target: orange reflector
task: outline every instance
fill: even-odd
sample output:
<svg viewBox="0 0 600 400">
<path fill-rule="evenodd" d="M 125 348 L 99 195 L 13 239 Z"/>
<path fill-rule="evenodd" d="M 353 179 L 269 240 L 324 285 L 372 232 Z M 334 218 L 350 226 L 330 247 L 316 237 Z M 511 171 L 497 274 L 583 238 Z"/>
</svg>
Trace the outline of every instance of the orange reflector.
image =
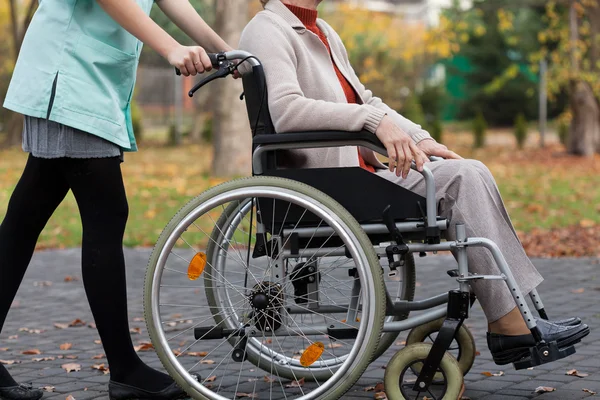
<svg viewBox="0 0 600 400">
<path fill-rule="evenodd" d="M 303 353 L 300 359 L 300 362 L 303 367 L 309 367 L 319 359 L 324 351 L 324 344 L 320 342 L 315 342 L 308 347 Z"/>
<path fill-rule="evenodd" d="M 206 253 L 200 252 L 194 256 L 189 265 L 187 274 L 189 279 L 193 281 L 199 278 L 203 271 L 206 265 Z"/>
</svg>

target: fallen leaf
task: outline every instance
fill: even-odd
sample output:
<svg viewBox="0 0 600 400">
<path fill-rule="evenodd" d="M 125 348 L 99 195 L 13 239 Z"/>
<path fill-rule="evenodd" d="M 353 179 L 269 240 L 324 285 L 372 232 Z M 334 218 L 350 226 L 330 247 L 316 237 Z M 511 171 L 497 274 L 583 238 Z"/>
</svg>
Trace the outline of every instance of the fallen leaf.
<svg viewBox="0 0 600 400">
<path fill-rule="evenodd" d="M 130 333 L 139 334 L 141 334 L 141 328 L 137 327 L 138 328 L 132 328 L 130 329 Z"/>
<path fill-rule="evenodd" d="M 92 359 L 102 359 L 106 357 L 105 354 L 100 354 L 93 356 Z"/>
<path fill-rule="evenodd" d="M 104 375 L 109 374 L 109 368 L 105 366 L 105 365 L 103 362 L 102 364 L 98 364 L 92 365 L 92 367 L 90 368 L 98 370 L 104 373 Z"/>
<path fill-rule="evenodd" d="M 581 390 L 587 393 L 591 393 L 589 394 L 593 395 L 597 394 L 597 392 L 587 389 L 586 390 L 585 388 Z"/>
<path fill-rule="evenodd" d="M 377 392 L 376 394 L 375 392 L 374 399 L 377 400 L 386 400 L 388 399 L 386 393 L 384 392 Z"/>
<path fill-rule="evenodd" d="M 343 345 L 339 343 L 329 343 L 327 347 L 331 349 L 339 348 L 343 347 Z"/>
<path fill-rule="evenodd" d="M 383 382 L 378 382 L 376 385 L 374 390 L 377 392 L 384 392 L 385 390 L 385 386 Z"/>
<path fill-rule="evenodd" d="M 585 373 L 581 373 L 576 370 L 576 369 L 572 369 L 568 371 L 567 370 L 566 375 L 575 376 L 581 378 L 583 378 L 589 376 L 589 374 Z"/>
<path fill-rule="evenodd" d="M 404 346 L 406 345 L 406 341 L 399 341 L 395 343 L 395 345 L 400 346 Z"/>
<path fill-rule="evenodd" d="M 186 353 L 188 356 L 199 357 L 204 357 L 208 355 L 208 352 L 188 352 Z"/>
<path fill-rule="evenodd" d="M 179 350 L 181 349 L 173 349 L 172 351 L 175 356 L 179 356 L 183 353 Z"/>
<path fill-rule="evenodd" d="M 164 324 L 170 327 L 175 327 L 177 324 L 177 322 L 173 321 L 169 322 Z"/>
<path fill-rule="evenodd" d="M 78 281 L 79 279 L 79 278 L 75 276 L 71 276 L 69 275 L 64 278 L 65 283 L 66 282 L 71 282 Z"/>
<path fill-rule="evenodd" d="M 584 220 L 581 220 L 579 225 L 583 228 L 590 228 L 596 226 L 595 221 L 587 219 L 582 219 Z"/>
<path fill-rule="evenodd" d="M 217 377 L 216 376 L 212 376 L 208 378 L 204 381 L 207 382 L 213 382 L 215 381 Z"/>
<path fill-rule="evenodd" d="M 38 329 L 20 328 L 19 331 L 22 332 L 27 332 L 33 334 L 40 334 L 45 331 L 43 330 Z"/>
<path fill-rule="evenodd" d="M 54 326 L 58 329 L 67 329 L 69 326 L 69 324 L 63 323 L 55 323 Z"/>
<path fill-rule="evenodd" d="M 36 281 L 35 283 L 34 281 L 34 286 L 39 287 L 47 287 L 52 286 L 52 282 L 48 281 Z"/>
<path fill-rule="evenodd" d="M 96 329 L 97 327 L 95 323 L 90 323 L 89 322 L 88 327 L 92 329 Z"/>
<path fill-rule="evenodd" d="M 19 336 L 17 335 L 12 335 L 7 338 L 10 340 L 14 340 L 18 339 Z"/>
<path fill-rule="evenodd" d="M 41 354 L 41 351 L 38 349 L 30 349 L 22 352 L 22 354 L 27 355 L 37 355 Z"/>
<path fill-rule="evenodd" d="M 77 372 L 81 370 L 81 366 L 80 364 L 72 363 L 69 363 L 61 365 L 61 368 L 65 369 L 67 372 L 68 373 L 73 372 Z"/>
<path fill-rule="evenodd" d="M 32 361 L 37 362 L 47 361 L 51 361 L 55 360 L 55 357 L 51 356 L 49 357 L 37 358 L 33 358 Z"/>
<path fill-rule="evenodd" d="M 170 317 L 174 319 L 179 319 L 183 317 L 183 315 L 179 313 L 175 313 L 177 314 L 174 314 Z"/>
<path fill-rule="evenodd" d="M 141 342 L 140 345 L 136 346 L 134 346 L 134 348 L 136 352 L 143 351 L 149 351 L 154 349 L 154 347 L 152 343 L 148 342 Z"/>
<path fill-rule="evenodd" d="M 53 392 L 55 391 L 55 387 L 53 386 L 44 386 L 42 389 L 47 392 Z"/>
<path fill-rule="evenodd" d="M 215 363 L 215 361 L 211 360 L 201 360 L 200 363 L 202 364 L 206 364 L 211 365 Z"/>
<path fill-rule="evenodd" d="M 497 373 L 494 373 L 486 371 L 481 373 L 483 375 L 489 377 L 495 376 L 496 377 L 503 376 L 504 374 L 503 370 Z"/>
<path fill-rule="evenodd" d="M 285 385 L 286 388 L 296 388 L 304 386 L 305 380 L 304 378 L 299 379 L 301 380 L 296 380 L 291 382 L 291 383 Z"/>
<path fill-rule="evenodd" d="M 75 400 L 75 399 L 72 395 L 68 395 L 66 398 L 66 400 Z"/>
<path fill-rule="evenodd" d="M 94 343 L 100 345 L 101 343 L 102 345 L 101 340 L 94 340 Z"/>
<path fill-rule="evenodd" d="M 60 350 L 68 350 L 72 348 L 72 344 L 70 343 L 64 343 L 60 345 Z"/>
<path fill-rule="evenodd" d="M 83 326 L 87 325 L 86 324 L 85 322 L 80 319 L 76 319 L 72 321 L 69 324 L 70 327 Z"/>
<path fill-rule="evenodd" d="M 254 393 L 247 393 L 239 392 L 237 393 L 236 394 L 236 398 L 249 398 L 254 399 L 258 398 L 258 395 Z"/>
<path fill-rule="evenodd" d="M 0 348 L 0 351 L 3 351 L 4 352 L 9 350 L 9 348 Z"/>
<path fill-rule="evenodd" d="M 144 318 L 140 317 L 136 317 L 132 320 L 135 322 L 143 322 L 144 320 Z"/>
<path fill-rule="evenodd" d="M 581 294 L 585 292 L 585 288 L 579 288 L 577 289 L 571 290 L 571 293 L 576 294 Z"/>
<path fill-rule="evenodd" d="M 375 389 L 375 387 L 373 386 L 368 386 L 370 387 L 366 387 L 364 390 L 365 392 L 374 391 Z"/>
<path fill-rule="evenodd" d="M 12 365 L 16 363 L 20 363 L 20 362 L 13 360 L 4 360 L 0 359 L 0 364 L 8 365 Z"/>
<path fill-rule="evenodd" d="M 76 355 L 67 355 L 63 357 L 66 359 L 76 359 L 79 357 Z"/>
<path fill-rule="evenodd" d="M 476 356 L 480 356 L 482 354 L 478 351 L 476 351 L 475 354 Z"/>
<path fill-rule="evenodd" d="M 543 393 L 556 391 L 556 388 L 544 386 L 540 386 L 535 389 L 535 393 Z"/>
</svg>

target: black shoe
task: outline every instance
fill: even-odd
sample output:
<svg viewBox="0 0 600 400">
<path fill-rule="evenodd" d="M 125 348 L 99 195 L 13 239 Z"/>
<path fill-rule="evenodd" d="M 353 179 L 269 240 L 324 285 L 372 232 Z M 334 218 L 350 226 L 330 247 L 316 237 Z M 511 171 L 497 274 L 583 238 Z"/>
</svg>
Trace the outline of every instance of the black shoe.
<svg viewBox="0 0 600 400">
<path fill-rule="evenodd" d="M 559 320 L 551 320 L 547 321 L 550 322 L 556 325 L 569 326 L 576 326 L 582 323 L 582 320 L 578 317 L 570 317 L 572 318 L 567 318 Z M 543 319 L 540 318 L 535 318 L 536 322 Z"/>
<path fill-rule="evenodd" d="M 530 348 L 535 347 L 536 343 L 531 334 L 513 336 L 491 333 L 487 334 L 488 347 L 496 364 L 501 365 L 510 364 L 530 356 Z M 554 324 L 548 321 L 542 320 L 537 320 L 536 323 L 540 331 L 542 338 L 547 342 L 556 341 L 559 348 L 564 348 L 569 347 L 579 342 L 590 333 L 589 327 L 585 324 L 581 324 L 574 326 L 566 326 Z"/>
<path fill-rule="evenodd" d="M 190 397 L 174 382 L 166 388 L 158 392 L 152 392 L 132 386 L 112 381 L 109 382 L 109 396 L 110 400 L 153 400 L 157 399 L 166 400 L 172 400 Z"/>
<path fill-rule="evenodd" d="M 39 389 L 35 389 L 30 385 L 19 384 L 21 385 L 9 387 L 0 387 L 0 400 L 37 400 L 43 397 L 43 391 Z"/>
</svg>

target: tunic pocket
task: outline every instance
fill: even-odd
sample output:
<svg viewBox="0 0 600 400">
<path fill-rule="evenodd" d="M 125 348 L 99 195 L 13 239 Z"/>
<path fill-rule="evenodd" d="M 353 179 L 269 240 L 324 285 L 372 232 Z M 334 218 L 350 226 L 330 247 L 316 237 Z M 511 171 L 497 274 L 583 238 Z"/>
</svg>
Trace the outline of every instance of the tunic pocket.
<svg viewBox="0 0 600 400">
<path fill-rule="evenodd" d="M 137 55 L 127 53 L 86 35 L 82 34 L 72 52 L 67 57 L 61 68 L 61 76 L 68 78 L 60 81 L 59 86 L 64 85 L 61 91 L 64 96 L 63 103 L 67 109 L 122 125 L 124 120 L 124 112 L 127 108 L 130 94 L 134 84 L 137 65 Z"/>
</svg>

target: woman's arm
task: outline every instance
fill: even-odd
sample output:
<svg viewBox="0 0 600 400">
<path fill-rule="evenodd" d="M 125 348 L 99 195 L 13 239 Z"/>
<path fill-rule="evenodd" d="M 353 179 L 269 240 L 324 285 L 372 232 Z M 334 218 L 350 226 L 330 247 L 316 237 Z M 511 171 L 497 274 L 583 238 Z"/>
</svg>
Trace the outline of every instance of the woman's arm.
<svg viewBox="0 0 600 400">
<path fill-rule="evenodd" d="M 266 17 L 257 16 L 244 30 L 240 44 L 240 48 L 248 51 L 258 57 L 263 63 L 268 91 L 268 106 L 276 131 L 280 133 L 299 131 L 333 130 L 346 131 L 359 131 L 365 129 L 377 135 L 385 147 L 389 157 L 394 161 L 390 163 L 390 170 L 406 177 L 410 169 L 411 160 L 415 160 L 420 171 L 427 160 L 425 154 L 419 150 L 411 137 L 390 120 L 385 111 L 369 104 L 358 104 L 338 103 L 313 99 L 305 97 L 298 80 L 297 69 L 297 56 L 289 40 L 281 29 Z"/>
<path fill-rule="evenodd" d="M 372 91 L 368 90 L 362 83 L 355 72 L 349 61 L 347 51 L 341 39 L 334 29 L 327 25 L 331 45 L 336 47 L 344 57 L 343 62 L 350 75 L 351 80 L 365 103 L 384 111 L 394 122 L 398 127 L 410 135 L 416 143 L 426 139 L 433 139 L 428 132 L 424 130 L 421 126 L 404 117 L 383 102 L 382 99 L 373 95 Z"/>
<path fill-rule="evenodd" d="M 212 69 L 212 65 L 204 49 L 200 47 L 187 47 L 181 45 L 165 31 L 159 26 L 136 4 L 134 0 L 96 0 L 101 7 L 118 23 L 125 29 L 144 43 L 148 45 L 169 61 L 170 64 L 180 69 L 184 75 L 194 75 Z"/>
<path fill-rule="evenodd" d="M 233 50 L 202 18 L 190 3 L 189 0 L 160 0 L 156 2 L 163 12 L 183 31 L 199 45 L 211 52 L 215 52 L 229 51 Z"/>
</svg>

